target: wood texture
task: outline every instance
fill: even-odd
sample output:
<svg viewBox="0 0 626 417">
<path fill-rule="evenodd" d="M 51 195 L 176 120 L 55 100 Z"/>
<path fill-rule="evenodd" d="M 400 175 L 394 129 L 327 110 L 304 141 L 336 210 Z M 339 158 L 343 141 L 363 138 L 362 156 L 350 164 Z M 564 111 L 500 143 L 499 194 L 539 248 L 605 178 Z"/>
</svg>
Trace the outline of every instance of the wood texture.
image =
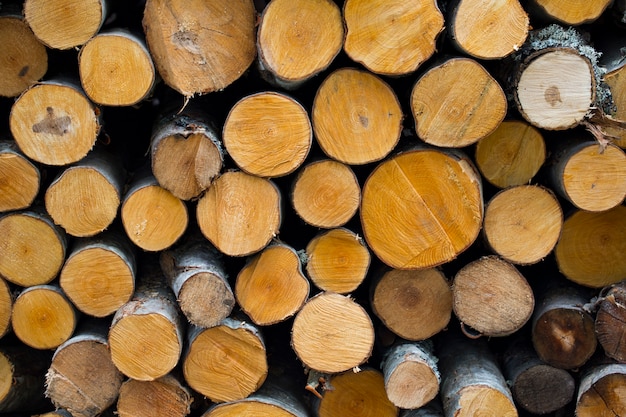
<svg viewBox="0 0 626 417">
<path fill-rule="evenodd" d="M 621 362 L 626 362 L 626 329 L 623 327 L 626 322 L 626 282 L 623 281 L 612 286 L 599 298 L 599 302 L 595 318 L 595 330 L 598 341 L 607 356 Z"/>
<path fill-rule="evenodd" d="M 117 414 L 121 417 L 151 417 L 157 415 L 164 415 L 174 417 L 183 417 L 189 414 L 193 399 L 189 389 L 184 386 L 175 376 L 168 374 L 152 381 L 141 381 L 130 379 L 125 381 L 120 389 L 117 404 Z"/>
<path fill-rule="evenodd" d="M 626 364 L 610 364 L 591 367 L 581 378 L 580 384 L 576 401 L 576 416 L 581 417 L 603 417 L 623 415 L 626 411 L 626 395 L 624 392 L 624 387 L 626 383 Z"/>
<path fill-rule="evenodd" d="M 34 201 L 39 191 L 41 179 L 41 173 L 39 168 L 33 163 L 20 151 L 15 142 L 6 140 L 0 140 L 0 212 L 14 211 L 28 208 Z"/>
</svg>

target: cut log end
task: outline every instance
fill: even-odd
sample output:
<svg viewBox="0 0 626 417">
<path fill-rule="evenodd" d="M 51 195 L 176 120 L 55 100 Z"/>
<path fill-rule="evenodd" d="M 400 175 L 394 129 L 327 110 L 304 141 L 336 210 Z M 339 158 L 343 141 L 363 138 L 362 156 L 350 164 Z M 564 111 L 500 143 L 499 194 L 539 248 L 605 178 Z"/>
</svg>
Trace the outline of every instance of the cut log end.
<svg viewBox="0 0 626 417">
<path fill-rule="evenodd" d="M 575 389 L 575 380 L 567 371 L 544 364 L 534 366 L 521 373 L 517 378 L 511 392 L 518 403 L 525 409 L 531 413 L 540 414 L 544 414 L 555 411 L 565 406 L 572 400 Z"/>
<path fill-rule="evenodd" d="M 624 329 L 624 323 L 626 323 L 626 283 L 620 283 L 609 290 L 606 296 L 599 304 L 595 320 L 595 328 L 598 341 L 601 345 L 606 355 L 620 362 L 626 362 L 626 329 Z"/>
<path fill-rule="evenodd" d="M 518 417 L 518 412 L 513 402 L 502 392 L 487 385 L 471 385 L 462 389 L 459 393 L 460 398 L 458 412 L 454 413 L 455 417 L 471 417 L 477 415 L 491 417 Z"/>
<path fill-rule="evenodd" d="M 229 285 L 220 277 L 208 272 L 199 272 L 185 281 L 178 294 L 178 302 L 181 309 L 191 324 L 206 328 L 212 327 L 218 324 L 225 318 L 229 316 L 235 304 L 235 297 Z"/>
<path fill-rule="evenodd" d="M 624 395 L 624 386 L 626 386 L 626 364 L 613 364 L 611 365 L 598 366 L 589 370 L 581 379 L 575 411 L 577 417 L 616 416 L 620 416 L 626 414 L 626 401 Z"/>
<path fill-rule="evenodd" d="M 4 279 L 0 279 L 0 337 L 4 336 L 8 332 L 10 328 L 11 317 L 13 306 L 13 296 L 10 288 L 8 284 Z"/>
<path fill-rule="evenodd" d="M 5 212 L 19 210 L 28 208 L 34 201 L 39 191 L 41 177 L 39 169 L 21 153 L 12 150 L 12 143 L 0 141 L 0 213 Z"/>
<path fill-rule="evenodd" d="M 190 393 L 177 379 L 170 375 L 167 375 L 154 381 L 139 381 L 130 379 L 123 383 L 120 389 L 117 404 L 117 414 L 121 417 L 152 417 L 156 415 L 165 415 L 173 417 L 186 417 L 190 412 L 191 404 L 193 399 Z"/>
<path fill-rule="evenodd" d="M 612 4 L 612 0 L 598 0 L 593 2 L 589 2 L 584 0 L 576 0 L 570 1 L 566 4 L 561 3 L 557 0 L 533 0 L 533 3 L 539 6 L 540 10 L 552 20 L 556 20 L 567 25 L 580 25 L 586 23 L 591 23 L 599 18 L 602 13 Z"/>
</svg>

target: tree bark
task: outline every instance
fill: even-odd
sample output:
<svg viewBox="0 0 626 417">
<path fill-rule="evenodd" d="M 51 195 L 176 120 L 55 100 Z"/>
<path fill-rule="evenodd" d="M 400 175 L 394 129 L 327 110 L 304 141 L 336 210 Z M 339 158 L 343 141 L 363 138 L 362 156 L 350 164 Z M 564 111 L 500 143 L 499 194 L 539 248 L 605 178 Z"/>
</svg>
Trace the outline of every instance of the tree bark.
<svg viewBox="0 0 626 417">
<path fill-rule="evenodd" d="M 227 151 L 234 161 L 241 169 L 249 174 L 268 178 L 284 176 L 293 172 L 302 164 L 309 153 L 312 143 L 312 129 L 308 114 L 304 107 L 294 99 L 278 92 L 267 91 L 253 94 L 240 99 L 231 109 L 224 124 L 223 135 L 223 141 Z"/>
<path fill-rule="evenodd" d="M 361 200 L 361 189 L 357 178 L 352 169 L 347 165 L 338 161 L 327 159 L 323 159 L 306 164 L 298 174 L 293 182 L 291 193 L 291 203 L 297 215 L 308 224 L 321 228 L 328 229 L 343 226 L 356 214 Z"/>
<path fill-rule="evenodd" d="M 40 169 L 34 164 L 20 151 L 15 142 L 0 140 L 0 213 L 10 211 L 26 209 L 32 205 L 39 192 L 41 177 Z"/>
<path fill-rule="evenodd" d="M 250 318 L 254 323 L 265 326 L 284 321 L 300 311 L 309 296 L 310 288 L 309 282 L 303 272 L 300 256 L 291 246 L 278 242 L 269 245 L 258 254 L 248 260 L 237 276 L 235 286 L 235 295 L 241 308 Z"/>
<path fill-rule="evenodd" d="M 126 380 L 121 386 L 117 403 L 117 415 L 121 417 L 152 417 L 158 415 L 174 417 L 183 417 L 189 414 L 192 401 L 192 397 L 189 391 L 176 377 L 171 374 L 167 374 L 155 380 L 149 381 L 142 381 L 131 379 Z"/>
<path fill-rule="evenodd" d="M 588 212 L 579 210 L 567 217 L 563 225 L 561 237 L 555 248 L 555 258 L 560 271 L 571 281 L 588 287 L 599 288 L 621 281 L 626 275 L 626 260 L 622 255 L 626 249 L 626 206 L 619 205 L 614 208 L 603 212 Z"/>
<path fill-rule="evenodd" d="M 0 413 L 33 412 L 43 411 L 49 405 L 44 396 L 45 384 L 45 372 L 50 363 L 50 353 L 42 350 L 36 350 L 21 344 L 5 344 L 0 350 Z"/>
<path fill-rule="evenodd" d="M 281 0 L 268 3 L 260 18 L 257 38 L 258 62 L 263 78 L 280 87 L 288 89 L 295 89 L 327 68 L 342 49 L 344 37 L 344 29 L 341 11 L 335 3 L 329 0 L 304 1 Z"/>
<path fill-rule="evenodd" d="M 576 417 L 607 417 L 620 416 L 626 414 L 626 395 L 623 388 L 626 384 L 626 364 L 609 364 L 592 367 L 581 378 L 576 403 Z"/>
<path fill-rule="evenodd" d="M 471 245 L 477 237 L 482 224 L 483 214 L 482 187 L 480 177 L 470 161 L 460 153 L 447 150 L 422 148 L 403 152 L 378 165 L 369 175 L 363 188 L 360 216 L 365 239 L 372 251 L 388 266 L 401 269 L 413 269 L 437 266 L 453 259 Z"/>
<path fill-rule="evenodd" d="M 412 89 L 410 102 L 417 135 L 425 142 L 435 146 L 460 148 L 473 144 L 493 132 L 500 125 L 507 113 L 507 102 L 505 94 L 498 82 L 477 61 L 467 58 L 450 58 L 430 69 L 419 78 Z"/>
<path fill-rule="evenodd" d="M 626 322 L 626 282 L 623 281 L 610 287 L 606 293 L 600 297 L 595 319 L 595 332 L 598 340 L 604 351 L 607 356 L 620 362 L 626 362 L 626 329 L 623 327 Z"/>
<path fill-rule="evenodd" d="M 317 142 L 327 156 L 347 164 L 361 165 L 380 160 L 389 154 L 399 141 L 402 128 L 403 115 L 400 103 L 393 89 L 383 80 L 368 72 L 351 68 L 341 68 L 331 73 L 321 84 L 316 92 L 313 104 L 311 117 Z"/>
<path fill-rule="evenodd" d="M 444 28 L 444 18 L 435 1 L 377 1 L 347 0 L 344 4 L 343 12 L 346 29 L 344 49 L 349 57 L 354 61 L 362 64 L 372 72 L 385 75 L 398 76 L 412 73 L 435 52 L 437 38 Z M 407 43 L 413 46 L 406 49 Z"/>
</svg>

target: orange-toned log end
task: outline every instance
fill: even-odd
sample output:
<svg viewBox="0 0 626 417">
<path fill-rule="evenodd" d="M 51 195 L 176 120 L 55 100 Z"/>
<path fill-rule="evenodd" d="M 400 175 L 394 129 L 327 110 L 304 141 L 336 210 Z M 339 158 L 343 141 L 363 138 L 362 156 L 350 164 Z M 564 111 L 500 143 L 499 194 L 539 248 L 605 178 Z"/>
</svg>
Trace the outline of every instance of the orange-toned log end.
<svg viewBox="0 0 626 417">
<path fill-rule="evenodd" d="M 120 389 L 117 404 L 117 414 L 121 417 L 152 417 L 156 415 L 165 415 L 173 417 L 184 417 L 189 414 L 193 398 L 188 389 L 179 381 L 173 376 L 169 374 L 154 381 L 139 381 L 131 379 L 124 382 Z"/>
<path fill-rule="evenodd" d="M 591 369 L 581 378 L 575 410 L 577 417 L 606 417 L 621 416 L 626 414 L 626 364 L 613 364 L 597 366 Z"/>
<path fill-rule="evenodd" d="M 543 14 L 552 20 L 556 20 L 567 25 L 580 25 L 586 23 L 591 23 L 598 19 L 612 2 L 611 0 L 598 0 L 591 2 L 583 0 L 574 0 L 568 1 L 566 5 L 558 0 L 533 0 L 530 4 L 537 5 Z"/>
<path fill-rule="evenodd" d="M 41 178 L 39 168 L 35 165 L 25 156 L 18 151 L 16 145 L 12 142 L 4 141 L 0 140 L 0 213 L 28 208 L 34 201 L 39 191 Z"/>
<path fill-rule="evenodd" d="M 455 157 L 445 151 L 433 149 L 418 149 L 402 153 L 383 162 L 373 170 L 364 185 L 360 212 L 364 235 L 369 246 L 384 263 L 397 269 L 412 269 L 432 267 L 452 260 L 475 241 L 482 225 L 483 206 L 480 177 L 467 159 Z"/>
</svg>

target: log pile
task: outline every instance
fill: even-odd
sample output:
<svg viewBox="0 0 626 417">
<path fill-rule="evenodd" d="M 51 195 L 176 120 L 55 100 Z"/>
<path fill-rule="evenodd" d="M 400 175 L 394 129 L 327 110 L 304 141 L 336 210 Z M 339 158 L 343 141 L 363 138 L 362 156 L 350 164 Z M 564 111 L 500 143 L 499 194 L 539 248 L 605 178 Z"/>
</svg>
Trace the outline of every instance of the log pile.
<svg viewBox="0 0 626 417">
<path fill-rule="evenodd" d="M 292 416 L 625 416 L 626 412 L 626 86 L 625 77 L 626 7 L 623 1 L 351 0 L 144 0 L 29 0 L 0 3 L 0 413 L 14 416 Z"/>
</svg>

